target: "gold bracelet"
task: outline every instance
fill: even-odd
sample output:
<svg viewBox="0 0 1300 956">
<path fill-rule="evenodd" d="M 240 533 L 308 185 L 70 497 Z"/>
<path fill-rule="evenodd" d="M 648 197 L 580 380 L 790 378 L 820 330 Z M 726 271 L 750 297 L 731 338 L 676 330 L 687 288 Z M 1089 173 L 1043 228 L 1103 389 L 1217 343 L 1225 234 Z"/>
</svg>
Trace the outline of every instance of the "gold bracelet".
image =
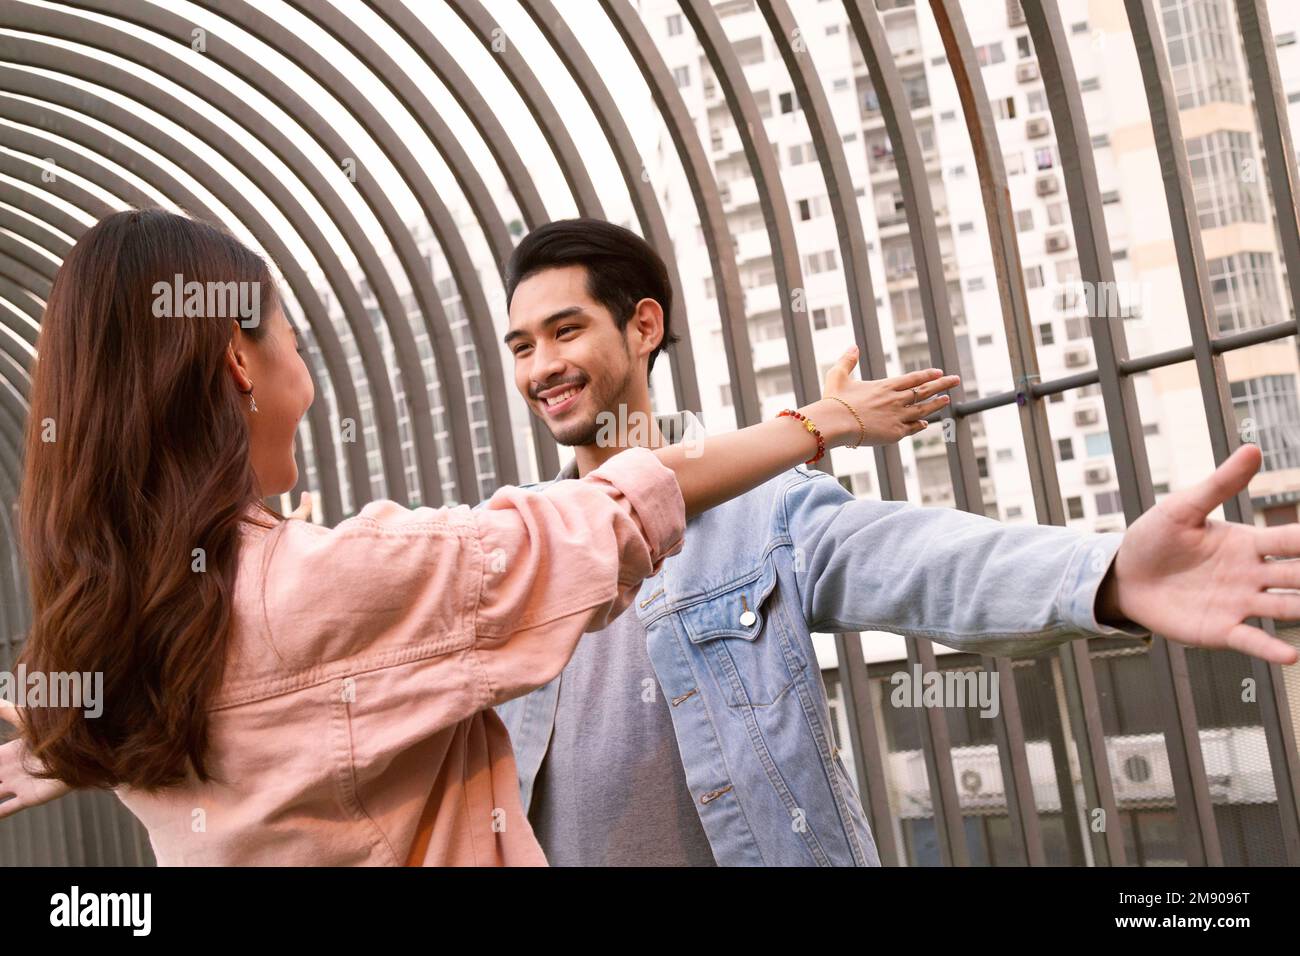
<svg viewBox="0 0 1300 956">
<path fill-rule="evenodd" d="M 836 396 L 827 396 L 830 398 L 843 404 L 850 412 L 859 425 L 860 431 L 860 438 L 858 443 L 854 445 L 847 445 L 846 448 L 856 448 L 861 446 L 866 440 L 866 430 L 865 425 L 855 410 L 846 402 L 842 399 Z"/>
</svg>

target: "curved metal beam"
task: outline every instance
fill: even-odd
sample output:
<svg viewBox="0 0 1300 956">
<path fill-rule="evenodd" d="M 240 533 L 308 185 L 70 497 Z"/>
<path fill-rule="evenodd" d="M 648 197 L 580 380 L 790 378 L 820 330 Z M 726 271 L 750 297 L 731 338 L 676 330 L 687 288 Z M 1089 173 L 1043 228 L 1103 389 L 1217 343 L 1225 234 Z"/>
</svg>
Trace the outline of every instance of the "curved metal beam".
<svg viewBox="0 0 1300 956">
<path fill-rule="evenodd" d="M 524 103 L 547 142 L 574 197 L 580 215 L 603 218 L 602 207 L 581 155 L 554 106 L 543 92 L 545 85 L 540 82 L 510 40 L 506 31 L 500 27 L 477 0 L 458 0 L 450 7 L 489 52 Z"/>
<path fill-rule="evenodd" d="M 387 386 L 391 381 L 383 352 L 371 320 L 350 277 L 315 222 L 290 191 L 228 128 L 236 125 L 227 112 L 229 126 L 216 123 L 143 77 L 72 49 L 0 35 L 0 56 L 12 62 L 53 70 L 114 91 L 168 117 L 216 151 L 267 194 L 316 256 L 342 306 L 369 379 Z M 179 61 L 158 47 L 120 30 L 114 30 L 113 54 L 171 79 L 211 105 L 223 104 L 246 121 L 245 130 L 307 180 L 306 185 L 340 229 L 387 305 L 385 315 L 403 315 L 403 323 L 392 322 L 396 341 L 402 341 L 401 330 L 411 333 L 388 275 L 370 244 L 358 240 L 364 230 L 310 161 L 277 132 L 264 117 L 231 105 L 232 93 L 207 76 L 176 70 Z M 76 15 L 15 4 L 7 16 L 17 29 L 37 31 L 42 35 L 100 50 L 105 26 Z M 385 480 L 393 497 L 407 498 L 395 397 L 389 387 L 378 387 L 370 393 L 379 426 Z M 424 382 L 416 354 L 400 347 L 396 352 L 406 382 Z M 425 477 L 440 502 L 442 490 L 426 472 Z M 99 99 L 103 112 L 112 105 Z M 190 152 L 177 142 L 181 155 Z"/>
<path fill-rule="evenodd" d="M 59 136 L 87 149 L 91 156 L 71 150 L 39 133 L 9 129 L 11 140 L 21 133 L 25 147 L 41 149 L 39 155 L 55 158 L 59 166 L 90 182 L 103 183 L 112 194 L 153 206 L 153 199 L 90 157 L 101 156 L 150 185 L 159 194 L 170 197 L 177 205 L 214 222 L 220 220 L 206 204 L 157 164 L 127 144 L 126 136 L 159 151 L 161 134 L 138 117 L 62 82 L 0 65 L 0 77 L 5 89 L 46 100 L 76 113 L 95 108 L 98 120 L 122 131 L 123 137 L 111 137 L 75 116 L 61 115 L 56 119 L 38 105 L 0 94 L 0 117 L 32 126 L 57 123 Z M 196 158 L 191 168 L 201 173 L 215 195 L 241 219 L 281 268 L 320 347 L 340 415 L 362 421 L 353 380 L 340 343 L 312 282 L 255 205 Z M 333 443 L 326 419 L 311 418 L 320 445 L 322 505 L 328 518 L 335 520 L 343 515 Z M 42 187 L 67 202 L 100 217 L 111 209 L 94 194 L 62 176 Z M 363 434 L 358 442 L 345 443 L 354 488 L 369 488 L 369 473 Z M 0 171 L 25 171 L 16 156 L 0 153 Z"/>
</svg>

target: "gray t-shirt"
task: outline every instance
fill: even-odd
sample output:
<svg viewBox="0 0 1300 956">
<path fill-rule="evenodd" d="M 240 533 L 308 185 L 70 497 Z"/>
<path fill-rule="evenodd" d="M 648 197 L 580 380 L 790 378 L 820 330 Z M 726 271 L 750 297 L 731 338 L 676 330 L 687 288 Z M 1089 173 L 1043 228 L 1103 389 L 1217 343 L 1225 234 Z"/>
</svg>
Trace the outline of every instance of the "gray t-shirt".
<svg viewBox="0 0 1300 956">
<path fill-rule="evenodd" d="M 529 818 L 550 864 L 558 866 L 713 866 L 715 862 L 687 784 L 671 722 L 670 707 L 655 678 L 646 648 L 646 633 L 631 606 L 603 631 L 584 635 L 561 677 L 553 735 L 534 787 Z"/>
</svg>

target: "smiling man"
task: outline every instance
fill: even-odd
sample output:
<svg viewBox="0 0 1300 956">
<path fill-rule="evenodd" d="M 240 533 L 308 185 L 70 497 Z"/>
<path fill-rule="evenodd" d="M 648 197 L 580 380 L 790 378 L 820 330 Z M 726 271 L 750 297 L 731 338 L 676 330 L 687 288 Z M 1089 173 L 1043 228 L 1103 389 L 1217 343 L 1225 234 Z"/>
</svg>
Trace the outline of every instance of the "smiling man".
<svg viewBox="0 0 1300 956">
<path fill-rule="evenodd" d="M 584 639 L 568 666 L 553 683 L 499 708 L 516 750 L 524 807 L 550 862 L 561 865 L 880 864 L 859 798 L 837 752 L 810 633 L 882 630 L 930 638 L 964 651 L 1011 656 L 1039 653 L 1081 636 L 1160 634 L 1189 645 L 1234 649 L 1280 663 L 1294 662 L 1296 650 L 1244 621 L 1250 616 L 1300 617 L 1300 597 L 1268 591 L 1300 584 L 1300 566 L 1264 557 L 1300 554 L 1300 526 L 1260 529 L 1206 520 L 1215 507 L 1244 488 L 1259 466 L 1259 449 L 1246 445 L 1200 485 L 1168 496 L 1124 533 L 1082 533 L 1061 527 L 1013 525 L 950 509 L 856 499 L 831 476 L 801 466 L 689 522 L 683 550 L 645 583 L 636 603 L 604 631 Z M 628 444 L 658 445 L 699 435 L 700 423 L 692 414 L 653 416 L 648 375 L 672 336 L 672 293 L 664 263 L 639 236 L 605 221 L 579 219 L 548 223 L 522 239 L 507 266 L 506 282 L 516 386 L 559 443 L 573 447 L 575 458 L 555 480 L 581 477 Z M 917 417 L 940 409 L 956 379 L 932 371 L 888 383 L 915 392 Z M 920 430 L 916 421 L 878 443 Z M 648 423 L 644 428 L 608 428 L 611 422 Z"/>
</svg>

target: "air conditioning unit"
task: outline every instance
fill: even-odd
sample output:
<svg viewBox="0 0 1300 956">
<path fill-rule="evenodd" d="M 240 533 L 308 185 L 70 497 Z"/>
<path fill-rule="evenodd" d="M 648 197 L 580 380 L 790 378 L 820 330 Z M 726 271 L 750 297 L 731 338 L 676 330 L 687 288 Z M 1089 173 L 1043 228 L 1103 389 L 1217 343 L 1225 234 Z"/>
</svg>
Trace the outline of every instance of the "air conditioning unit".
<svg viewBox="0 0 1300 956">
<path fill-rule="evenodd" d="M 1167 752 L 1160 734 L 1136 735 L 1111 737 L 1106 741 L 1115 796 L 1119 804 L 1124 804 L 1172 801 L 1174 793 Z"/>
<path fill-rule="evenodd" d="M 1055 176 L 1040 177 L 1036 182 L 1035 187 L 1036 195 L 1041 196 L 1051 195 L 1059 192 L 1059 182 Z"/>
<path fill-rule="evenodd" d="M 1078 408 L 1074 413 L 1074 423 L 1078 426 L 1096 425 L 1100 419 L 1099 411 L 1095 408 Z"/>
<path fill-rule="evenodd" d="M 1063 232 L 1055 232 L 1047 235 L 1045 242 L 1046 251 L 1050 253 L 1064 251 L 1070 249 L 1070 241 L 1068 235 Z"/>
<path fill-rule="evenodd" d="M 1099 465 L 1085 469 L 1085 483 L 1093 485 L 1107 483 L 1110 479 L 1111 475 L 1109 466 L 1105 465 Z"/>
<path fill-rule="evenodd" d="M 1016 71 L 1016 79 L 1020 82 L 1030 82 L 1038 79 L 1040 75 L 1038 65 L 1036 61 L 1026 61 L 1017 64 Z"/>
<path fill-rule="evenodd" d="M 1007 12 L 1008 26 L 1016 26 L 1025 24 L 1025 15 L 1020 0 L 1007 0 Z"/>
<path fill-rule="evenodd" d="M 1063 357 L 1065 365 L 1069 367 L 1080 367 L 1088 365 L 1090 361 L 1090 354 L 1087 348 L 1077 347 L 1065 349 Z"/>
<path fill-rule="evenodd" d="M 1039 138 L 1047 135 L 1050 131 L 1050 125 L 1047 119 L 1043 117 L 1030 118 L 1026 123 L 1026 135 L 1030 138 Z"/>
</svg>

